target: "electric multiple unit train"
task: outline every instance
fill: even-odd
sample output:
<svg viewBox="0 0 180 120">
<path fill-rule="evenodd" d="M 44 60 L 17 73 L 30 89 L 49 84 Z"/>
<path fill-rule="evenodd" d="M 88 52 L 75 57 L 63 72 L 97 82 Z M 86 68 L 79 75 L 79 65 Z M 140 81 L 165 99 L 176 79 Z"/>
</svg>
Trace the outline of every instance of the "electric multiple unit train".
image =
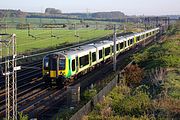
<svg viewBox="0 0 180 120">
<path fill-rule="evenodd" d="M 47 84 L 51 84 L 52 81 L 55 81 L 58 86 L 62 86 L 66 84 L 68 82 L 77 78 L 78 78 L 78 76 L 86 73 L 91 69 L 111 58 L 113 57 L 113 45 L 114 45 L 112 40 L 102 40 L 104 41 L 100 41 L 90 44 L 83 45 L 75 48 L 71 48 L 67 50 L 57 52 L 46 55 L 43 59 L 43 68 L 42 66 L 43 78 Z M 134 46 L 148 38 L 153 36 L 159 33 L 159 28 L 155 28 L 155 29 L 148 30 L 144 32 L 137 33 L 122 37 L 117 37 L 116 42 L 116 54 L 118 54 L 127 50 L 133 46 Z"/>
</svg>

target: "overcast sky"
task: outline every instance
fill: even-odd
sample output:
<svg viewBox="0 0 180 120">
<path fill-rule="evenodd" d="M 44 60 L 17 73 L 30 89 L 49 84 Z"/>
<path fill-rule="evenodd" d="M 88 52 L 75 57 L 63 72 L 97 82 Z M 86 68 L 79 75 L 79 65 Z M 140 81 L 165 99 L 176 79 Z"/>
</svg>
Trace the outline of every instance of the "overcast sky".
<svg viewBox="0 0 180 120">
<path fill-rule="evenodd" d="M 72 12 L 90 12 L 109 11 L 121 11 L 125 13 L 127 15 L 172 15 L 180 15 L 180 0 L 1 0 L 0 4 L 0 8 L 3 9 L 19 9 L 23 11 L 32 12 L 44 12 L 45 8 L 49 7 L 56 8 L 62 10 L 63 13 Z"/>
</svg>

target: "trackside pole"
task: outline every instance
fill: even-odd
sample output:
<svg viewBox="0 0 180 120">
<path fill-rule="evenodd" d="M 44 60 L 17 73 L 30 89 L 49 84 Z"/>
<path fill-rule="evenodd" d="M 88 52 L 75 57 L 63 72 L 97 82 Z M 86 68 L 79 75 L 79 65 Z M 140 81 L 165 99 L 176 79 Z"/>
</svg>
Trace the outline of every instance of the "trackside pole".
<svg viewBox="0 0 180 120">
<path fill-rule="evenodd" d="M 113 70 L 115 73 L 116 69 L 116 25 L 114 23 L 114 34 L 113 38 L 114 44 L 113 51 L 114 55 L 113 60 Z"/>
<path fill-rule="evenodd" d="M 17 70 L 20 70 L 21 68 L 20 66 L 16 66 L 16 59 L 17 55 L 16 50 L 16 35 L 14 34 L 0 34 L 0 36 L 4 36 L 4 38 L 2 39 L 0 39 L 1 47 L 2 51 L 1 58 L 4 58 L 3 62 L 0 64 L 4 64 L 3 68 L 4 66 L 3 74 L 5 77 L 5 90 L 6 96 L 5 94 L 6 104 L 6 120 L 15 120 L 19 119 L 17 117 Z"/>
</svg>

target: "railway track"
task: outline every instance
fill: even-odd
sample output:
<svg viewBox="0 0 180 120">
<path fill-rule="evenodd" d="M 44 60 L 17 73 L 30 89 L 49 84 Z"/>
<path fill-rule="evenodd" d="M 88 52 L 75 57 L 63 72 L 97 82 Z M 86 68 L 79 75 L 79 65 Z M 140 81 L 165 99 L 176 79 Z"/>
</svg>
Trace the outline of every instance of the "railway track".
<svg viewBox="0 0 180 120">
<path fill-rule="evenodd" d="M 32 66 L 37 68 L 41 68 L 41 66 L 42 62 L 40 61 L 36 61 L 38 62 L 32 63 L 31 64 L 24 66 L 26 65 L 20 65 L 23 67 L 22 70 L 18 71 L 17 74 L 17 79 L 18 81 L 17 82 L 18 84 L 22 82 L 22 80 L 23 82 L 25 78 L 23 77 L 28 76 L 34 73 L 39 72 L 40 74 L 40 71 L 35 69 L 32 71 L 32 67 Z M 3 89 L 4 89 L 5 85 L 5 83 L 4 76 L 0 76 L 0 90 Z M 31 68 L 31 69 L 29 68 L 30 66 Z"/>
<path fill-rule="evenodd" d="M 42 77 L 41 72 L 39 70 L 35 70 L 27 69 L 29 67 L 39 67 L 41 66 L 41 62 L 39 60 L 38 62 L 32 63 L 28 65 L 24 68 L 23 69 L 23 71 L 19 71 L 18 73 L 17 84 L 18 82 L 17 86 L 18 90 L 18 94 L 17 96 L 19 101 L 19 98 L 28 93 L 30 92 L 28 91 L 32 91 L 35 90 L 35 89 L 40 87 L 43 86 L 44 82 L 43 84 L 42 79 L 38 79 Z M 0 82 L 0 118 L 4 116 L 5 114 L 5 82 L 2 76 L 1 75 Z M 24 67 L 26 65 L 21 65 Z"/>
<path fill-rule="evenodd" d="M 107 62 L 107 63 L 96 69 L 91 72 L 90 72 L 83 76 L 77 81 L 72 85 L 80 84 L 81 88 L 81 92 L 82 92 L 93 83 L 94 84 L 95 84 L 101 81 L 107 77 L 108 75 L 113 73 L 113 63 L 111 62 Z M 64 97 L 55 102 L 56 103 L 54 106 L 54 103 L 50 105 L 53 106 L 50 109 L 46 110 L 42 109 L 40 113 L 37 115 L 32 117 L 36 117 L 41 120 L 47 119 L 45 120 L 51 119 L 54 114 L 55 116 L 55 113 L 58 113 L 59 109 L 67 108 L 67 101 L 66 101 L 68 96 Z M 120 70 L 123 69 L 126 65 L 127 64 L 122 64 L 124 59 L 129 57 L 131 55 L 135 53 L 140 49 L 144 47 L 143 46 L 139 46 L 139 48 L 135 48 L 131 49 L 128 51 L 124 53 L 121 53 L 117 58 L 117 64 L 118 68 L 116 69 Z"/>
<path fill-rule="evenodd" d="M 21 112 L 29 114 L 30 117 L 36 117 L 41 115 L 39 114 L 44 114 L 39 118 L 43 118 L 43 115 L 48 114 L 46 113 L 53 108 L 49 107 L 55 105 L 59 104 L 61 105 L 65 103 L 61 103 L 66 99 L 67 95 L 67 91 L 64 90 L 66 89 L 62 89 L 60 90 L 56 88 L 50 89 L 44 87 L 44 82 L 42 79 L 41 75 L 41 71 L 38 70 L 28 71 L 28 68 L 26 73 L 24 70 L 21 75 L 20 73 L 18 74 L 20 74 L 18 78 L 18 111 Z M 102 71 L 101 75 L 102 79 L 104 75 L 110 73 L 111 70 L 112 72 L 112 67 L 111 69 L 107 69 L 108 67 L 106 66 L 100 70 L 100 67 L 94 71 L 89 73 L 81 78 L 72 85 L 74 85 L 80 82 L 82 90 L 84 89 L 92 83 L 96 82 L 98 74 L 101 74 L 98 72 Z M 5 93 L 0 89 L 0 100 L 3 102 L 0 102 L 0 106 L 6 103 L 5 102 L 5 101 L 3 97 L 1 97 L 5 95 Z M 1 107 L 0 108 L 0 116 L 4 116 L 5 112 L 5 106 Z M 85 80 L 90 79 L 88 83 L 85 84 L 83 81 L 87 81 Z M 35 67 L 39 67 L 38 65 L 42 64 L 40 63 L 36 63 Z M 112 66 L 111 63 L 107 63 L 110 64 L 107 66 Z M 30 67 L 32 66 L 30 65 L 31 66 L 27 66 L 27 68 Z M 93 76 L 96 76 L 94 79 Z M 120 58 L 123 59 L 123 58 L 124 57 Z M 29 77 L 24 77 L 27 76 Z"/>
<path fill-rule="evenodd" d="M 36 68 L 41 68 L 42 63 L 41 59 L 40 61 L 33 62 L 32 64 L 27 64 L 29 65 L 23 64 L 21 65 L 23 69 L 24 70 L 18 71 L 17 76 L 17 80 L 18 96 L 17 94 L 18 100 L 18 106 L 22 106 L 21 104 L 29 104 L 24 102 L 26 101 L 32 101 L 35 99 L 31 99 L 33 95 L 34 96 L 36 96 L 33 98 L 37 98 L 38 96 L 42 96 L 43 94 L 47 94 L 47 89 L 48 88 L 44 89 L 43 90 L 44 82 L 42 79 L 41 70 L 36 70 Z M 5 116 L 5 84 L 4 77 L 2 76 L 0 76 L 0 118 L 4 116 Z M 75 47 L 80 45 L 87 44 L 92 42 L 94 41 L 86 41 L 88 42 L 81 43 L 77 45 L 77 44 L 70 47 Z M 20 112 L 23 111 L 21 112 L 27 111 L 27 109 L 19 107 L 18 107 L 18 111 L 20 108 Z M 63 50 L 69 48 L 67 47 L 61 49 L 57 49 L 59 50 L 57 51 Z M 46 91 L 46 92 L 43 93 L 42 91 Z M 30 105 L 28 106 L 32 106 L 34 105 Z M 33 55 L 34 56 L 29 56 L 31 57 L 35 56 Z M 54 51 L 50 51 L 53 52 L 55 52 Z"/>
</svg>

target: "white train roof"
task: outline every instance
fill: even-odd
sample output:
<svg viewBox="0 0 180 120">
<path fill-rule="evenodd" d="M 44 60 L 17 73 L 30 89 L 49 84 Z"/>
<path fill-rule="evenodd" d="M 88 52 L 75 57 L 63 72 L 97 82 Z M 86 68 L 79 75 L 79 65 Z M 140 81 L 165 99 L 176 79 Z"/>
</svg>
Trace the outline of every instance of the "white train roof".
<svg viewBox="0 0 180 120">
<path fill-rule="evenodd" d="M 121 36 L 122 37 L 118 37 L 116 42 L 119 43 L 123 42 L 127 40 L 125 37 Z"/>
<path fill-rule="evenodd" d="M 85 46 L 81 46 L 74 48 L 72 48 L 68 50 L 57 52 L 57 54 L 62 54 L 66 56 L 78 56 L 76 55 L 80 56 L 78 55 L 83 55 L 90 52 L 91 50 L 91 52 L 95 52 L 96 50 L 96 48 L 94 46 L 90 45 L 83 45 Z"/>
<path fill-rule="evenodd" d="M 89 45 L 92 45 L 99 50 L 103 48 L 104 47 L 105 48 L 111 46 L 109 45 L 113 45 L 113 42 L 109 40 L 103 40 L 105 41 L 96 42 Z"/>
<path fill-rule="evenodd" d="M 71 57 L 75 56 L 79 56 L 87 54 L 89 54 L 89 52 L 95 52 L 97 48 L 99 50 L 100 50 L 104 47 L 105 48 L 111 46 L 109 45 L 113 45 L 113 41 L 111 40 L 104 40 L 102 41 L 96 42 L 94 43 L 81 46 L 73 48 L 71 48 L 67 50 L 54 53 L 55 54 L 60 54 L 66 56 L 71 56 Z M 159 30 L 159 28 L 155 28 L 155 29 L 148 30 L 144 32 L 133 34 L 132 34 L 125 36 L 117 37 L 117 39 L 116 43 L 120 43 L 128 40 L 134 38 L 134 36 L 137 36 L 145 34 L 149 32 L 156 31 L 154 30 Z"/>
</svg>

